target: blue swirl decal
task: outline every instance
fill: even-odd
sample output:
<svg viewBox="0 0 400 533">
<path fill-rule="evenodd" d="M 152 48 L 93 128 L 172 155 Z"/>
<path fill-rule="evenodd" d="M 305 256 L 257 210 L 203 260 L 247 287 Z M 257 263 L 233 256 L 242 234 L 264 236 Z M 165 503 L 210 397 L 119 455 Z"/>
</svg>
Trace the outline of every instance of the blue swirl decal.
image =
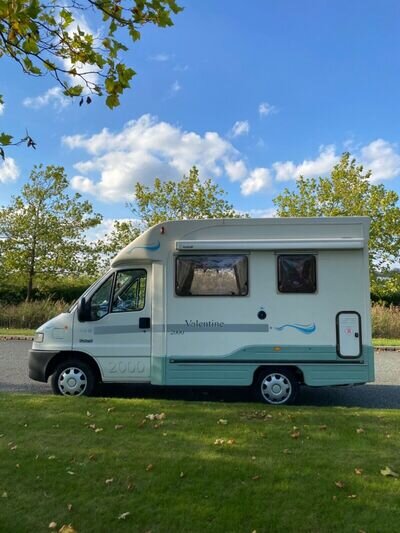
<svg viewBox="0 0 400 533">
<path fill-rule="evenodd" d="M 128 252 L 130 253 L 134 251 L 136 249 L 144 249 L 150 251 L 158 251 L 156 250 L 160 249 L 160 241 L 158 241 L 154 244 L 139 246 L 134 246 L 131 248 L 130 248 Z"/>
<path fill-rule="evenodd" d="M 301 332 L 305 334 L 311 334 L 315 332 L 316 331 L 316 327 L 315 323 L 305 325 L 299 324 L 285 324 L 281 326 L 273 328 L 279 331 L 283 331 L 286 328 L 292 328 Z"/>
</svg>

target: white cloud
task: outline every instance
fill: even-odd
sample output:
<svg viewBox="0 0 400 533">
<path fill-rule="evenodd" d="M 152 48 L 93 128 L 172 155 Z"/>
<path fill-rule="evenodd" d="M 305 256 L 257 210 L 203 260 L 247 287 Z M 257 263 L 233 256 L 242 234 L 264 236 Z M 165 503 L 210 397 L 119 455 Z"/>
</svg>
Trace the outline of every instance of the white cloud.
<svg viewBox="0 0 400 533">
<path fill-rule="evenodd" d="M 247 196 L 268 188 L 272 187 L 272 178 L 270 170 L 268 168 L 260 167 L 254 169 L 246 179 L 242 182 L 241 187 L 241 191 L 244 196 Z"/>
<path fill-rule="evenodd" d="M 15 181 L 20 175 L 20 171 L 14 159 L 6 157 L 5 160 L 0 162 L 0 183 L 3 183 Z"/>
<path fill-rule="evenodd" d="M 150 57 L 150 60 L 160 62 L 165 62 L 170 60 L 171 58 L 171 56 L 165 53 L 159 53 L 155 55 Z"/>
<path fill-rule="evenodd" d="M 252 209 L 248 211 L 248 215 L 249 214 L 251 218 L 273 218 L 277 216 L 277 210 L 274 206 L 269 208 L 263 209 Z"/>
<path fill-rule="evenodd" d="M 334 145 L 329 145 L 327 146 L 321 146 L 319 150 L 319 155 L 313 160 L 305 160 L 301 163 L 297 165 L 292 162 L 294 161 L 279 162 L 275 162 L 272 166 L 275 172 L 275 177 L 277 181 L 282 182 L 298 179 L 301 175 L 307 178 L 321 176 L 330 172 L 335 164 L 339 161 L 340 157 L 336 152 Z"/>
<path fill-rule="evenodd" d="M 258 109 L 260 117 L 265 117 L 269 115 L 277 112 L 277 108 L 267 102 L 261 102 L 259 105 Z"/>
<path fill-rule="evenodd" d="M 175 94 L 181 90 L 182 88 L 179 82 L 176 80 L 172 85 L 170 89 L 171 94 Z"/>
<path fill-rule="evenodd" d="M 233 181 L 243 179 L 246 173 L 246 167 L 239 157 L 239 153 L 230 142 L 224 139 L 217 132 L 206 132 L 203 136 L 193 132 L 187 132 L 178 127 L 166 122 L 158 121 L 156 117 L 147 114 L 127 123 L 120 132 L 114 133 L 105 128 L 98 133 L 91 136 L 78 135 L 63 137 L 63 143 L 71 149 L 83 149 L 90 155 L 90 159 L 81 161 L 74 165 L 78 173 L 71 181 L 72 186 L 79 191 L 91 194 L 107 201 L 121 201 L 132 197 L 135 182 L 150 184 L 157 176 L 163 179 L 178 179 L 194 165 L 198 167 L 202 177 L 219 177 L 225 174 Z"/>
<path fill-rule="evenodd" d="M 246 120 L 244 121 L 236 121 L 231 130 L 231 136 L 233 137 L 237 137 L 242 135 L 246 135 L 248 134 L 250 130 L 250 126 L 248 121 Z"/>
<path fill-rule="evenodd" d="M 388 180 L 400 176 L 400 154 L 396 152 L 397 147 L 396 145 L 382 139 L 377 139 L 369 144 L 361 148 L 360 153 L 360 159 L 365 169 L 370 169 L 372 172 L 371 181 L 377 181 Z"/>
<path fill-rule="evenodd" d="M 52 105 L 54 109 L 60 110 L 68 106 L 70 102 L 70 98 L 63 95 L 61 87 L 55 87 L 51 88 L 43 94 L 36 97 L 28 97 L 23 100 L 23 105 L 30 108 L 35 109 L 39 109 L 48 105 Z"/>
<path fill-rule="evenodd" d="M 239 181 L 243 180 L 246 176 L 248 171 L 245 164 L 243 160 L 231 161 L 229 160 L 225 162 L 225 170 L 231 181 Z"/>
</svg>

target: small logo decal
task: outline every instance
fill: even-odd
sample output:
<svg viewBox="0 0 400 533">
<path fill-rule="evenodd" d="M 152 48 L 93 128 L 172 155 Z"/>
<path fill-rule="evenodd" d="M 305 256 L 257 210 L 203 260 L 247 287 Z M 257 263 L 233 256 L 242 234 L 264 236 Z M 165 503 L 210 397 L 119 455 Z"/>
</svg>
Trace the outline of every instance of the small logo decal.
<svg viewBox="0 0 400 533">
<path fill-rule="evenodd" d="M 136 249 L 144 249 L 150 251 L 157 251 L 160 247 L 160 241 L 157 241 L 156 243 L 148 245 L 140 246 L 134 246 L 127 251 L 130 253 L 132 252 Z"/>
<path fill-rule="evenodd" d="M 273 328 L 279 331 L 282 331 L 286 328 L 292 328 L 305 334 L 311 334 L 315 332 L 316 331 L 316 327 L 315 323 L 311 323 L 313 324 L 302 325 L 304 324 L 285 324 L 281 326 Z"/>
</svg>

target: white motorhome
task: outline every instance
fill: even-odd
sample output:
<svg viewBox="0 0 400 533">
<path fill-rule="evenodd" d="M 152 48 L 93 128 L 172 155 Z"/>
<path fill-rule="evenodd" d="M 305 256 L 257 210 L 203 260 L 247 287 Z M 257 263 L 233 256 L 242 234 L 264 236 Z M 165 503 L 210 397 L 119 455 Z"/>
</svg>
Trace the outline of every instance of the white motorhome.
<svg viewBox="0 0 400 533">
<path fill-rule="evenodd" d="M 121 251 L 112 262 L 110 270 L 86 291 L 75 306 L 37 329 L 30 354 L 29 374 L 32 379 L 51 382 L 54 393 L 68 395 L 90 395 L 97 383 L 150 383 L 154 385 L 217 386 L 253 386 L 257 398 L 271 404 L 291 403 L 294 399 L 300 384 L 315 386 L 361 384 L 374 380 L 373 348 L 371 339 L 368 246 L 369 218 L 338 217 L 334 218 L 295 218 L 194 220 L 166 222 L 152 227 Z"/>
</svg>

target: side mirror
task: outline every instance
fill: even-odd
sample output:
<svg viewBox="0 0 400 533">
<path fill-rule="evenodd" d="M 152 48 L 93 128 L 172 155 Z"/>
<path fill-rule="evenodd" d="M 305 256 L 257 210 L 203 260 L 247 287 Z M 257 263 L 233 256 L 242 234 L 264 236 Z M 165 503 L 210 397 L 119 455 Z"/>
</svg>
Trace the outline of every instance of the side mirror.
<svg viewBox="0 0 400 533">
<path fill-rule="evenodd" d="M 85 322 L 90 320 L 90 308 L 88 304 L 88 302 L 86 302 L 85 297 L 81 297 L 77 305 L 77 317 L 80 323 L 81 322 Z"/>
</svg>

